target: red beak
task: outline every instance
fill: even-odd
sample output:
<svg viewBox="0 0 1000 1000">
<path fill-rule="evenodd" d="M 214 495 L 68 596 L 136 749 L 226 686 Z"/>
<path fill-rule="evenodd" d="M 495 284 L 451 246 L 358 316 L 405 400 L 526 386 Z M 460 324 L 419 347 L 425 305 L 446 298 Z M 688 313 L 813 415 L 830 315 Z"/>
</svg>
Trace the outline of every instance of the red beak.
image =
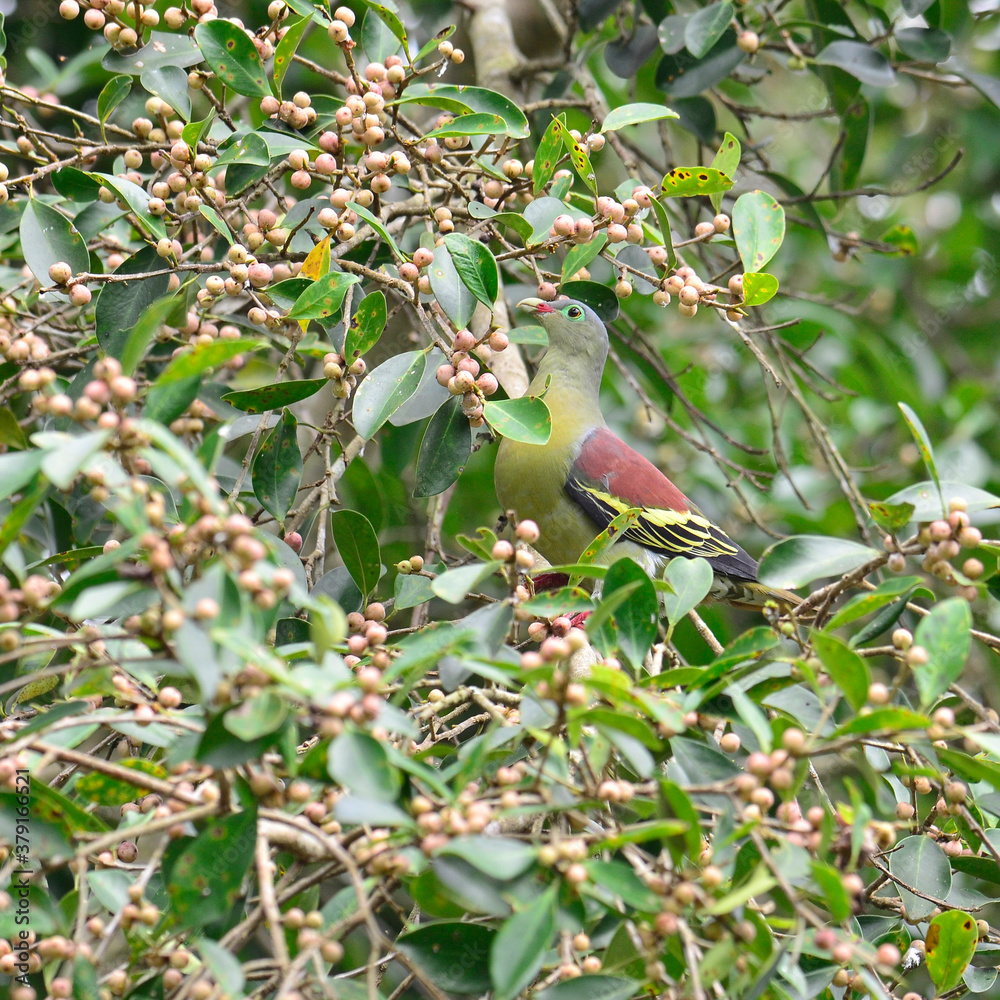
<svg viewBox="0 0 1000 1000">
<path fill-rule="evenodd" d="M 535 297 L 523 299 L 517 304 L 518 308 L 538 314 L 552 313 L 556 311 L 550 303 Z"/>
</svg>

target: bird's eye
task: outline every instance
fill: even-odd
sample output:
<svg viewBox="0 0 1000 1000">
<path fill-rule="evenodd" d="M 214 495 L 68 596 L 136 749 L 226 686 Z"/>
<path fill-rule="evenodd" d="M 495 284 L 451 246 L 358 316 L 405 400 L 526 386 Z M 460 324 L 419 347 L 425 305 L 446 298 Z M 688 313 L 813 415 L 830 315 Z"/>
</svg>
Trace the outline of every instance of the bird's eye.
<svg viewBox="0 0 1000 1000">
<path fill-rule="evenodd" d="M 574 319 L 579 318 L 583 314 L 581 309 L 577 306 L 571 306 L 567 311 L 567 317 Z"/>
</svg>

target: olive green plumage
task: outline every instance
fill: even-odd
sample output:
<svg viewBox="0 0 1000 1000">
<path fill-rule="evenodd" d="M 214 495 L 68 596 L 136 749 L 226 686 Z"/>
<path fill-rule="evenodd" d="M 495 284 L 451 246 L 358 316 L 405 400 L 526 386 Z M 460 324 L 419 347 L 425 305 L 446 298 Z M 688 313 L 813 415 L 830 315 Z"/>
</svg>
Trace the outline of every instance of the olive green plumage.
<svg viewBox="0 0 1000 1000">
<path fill-rule="evenodd" d="M 604 554 L 604 563 L 629 555 L 653 576 L 660 576 L 670 559 L 679 556 L 704 558 L 713 566 L 715 580 L 710 597 L 742 606 L 758 607 L 771 599 L 790 606 L 798 602 L 796 595 L 770 590 L 757 582 L 756 562 L 695 506 L 662 473 L 608 429 L 600 409 L 599 389 L 609 347 L 607 331 L 599 317 L 585 304 L 564 298 L 551 303 L 529 298 L 519 305 L 533 311 L 548 333 L 549 346 L 530 385 L 529 394 L 543 396 L 553 419 L 550 440 L 544 445 L 531 445 L 509 439 L 501 440 L 495 467 L 496 492 L 504 509 L 537 522 L 541 533 L 536 549 L 553 565 L 572 563 L 616 515 L 630 509 L 641 509 L 638 521 Z"/>
</svg>

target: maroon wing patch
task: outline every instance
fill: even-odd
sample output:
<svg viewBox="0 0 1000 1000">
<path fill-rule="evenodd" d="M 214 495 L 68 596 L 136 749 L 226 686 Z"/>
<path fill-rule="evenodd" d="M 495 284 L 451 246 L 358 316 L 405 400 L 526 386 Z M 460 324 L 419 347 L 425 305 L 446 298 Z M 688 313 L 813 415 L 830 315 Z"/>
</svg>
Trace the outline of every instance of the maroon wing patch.
<svg viewBox="0 0 1000 1000">
<path fill-rule="evenodd" d="M 668 559 L 677 556 L 706 558 L 716 572 L 735 580 L 756 581 L 757 563 L 718 527 L 710 522 L 654 465 L 630 448 L 607 428 L 600 428 L 588 435 L 564 485 L 566 492 L 593 521 L 599 530 L 606 528 L 613 518 L 631 508 L 639 508 L 641 513 L 637 521 L 622 536 Z"/>
<path fill-rule="evenodd" d="M 594 430 L 585 440 L 573 469 L 574 475 L 601 484 L 608 493 L 625 501 L 629 506 L 667 509 L 682 512 L 690 509 L 690 502 L 659 469 L 605 427 Z"/>
</svg>

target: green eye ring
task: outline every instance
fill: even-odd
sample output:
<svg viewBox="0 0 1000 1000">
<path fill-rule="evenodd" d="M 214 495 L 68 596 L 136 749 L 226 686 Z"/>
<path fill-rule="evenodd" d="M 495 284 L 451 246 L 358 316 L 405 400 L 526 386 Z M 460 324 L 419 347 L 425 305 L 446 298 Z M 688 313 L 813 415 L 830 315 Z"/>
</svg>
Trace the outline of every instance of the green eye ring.
<svg viewBox="0 0 1000 1000">
<path fill-rule="evenodd" d="M 583 310 L 578 306 L 574 305 L 566 308 L 566 316 L 572 319 L 580 319 L 583 315 Z"/>
</svg>

